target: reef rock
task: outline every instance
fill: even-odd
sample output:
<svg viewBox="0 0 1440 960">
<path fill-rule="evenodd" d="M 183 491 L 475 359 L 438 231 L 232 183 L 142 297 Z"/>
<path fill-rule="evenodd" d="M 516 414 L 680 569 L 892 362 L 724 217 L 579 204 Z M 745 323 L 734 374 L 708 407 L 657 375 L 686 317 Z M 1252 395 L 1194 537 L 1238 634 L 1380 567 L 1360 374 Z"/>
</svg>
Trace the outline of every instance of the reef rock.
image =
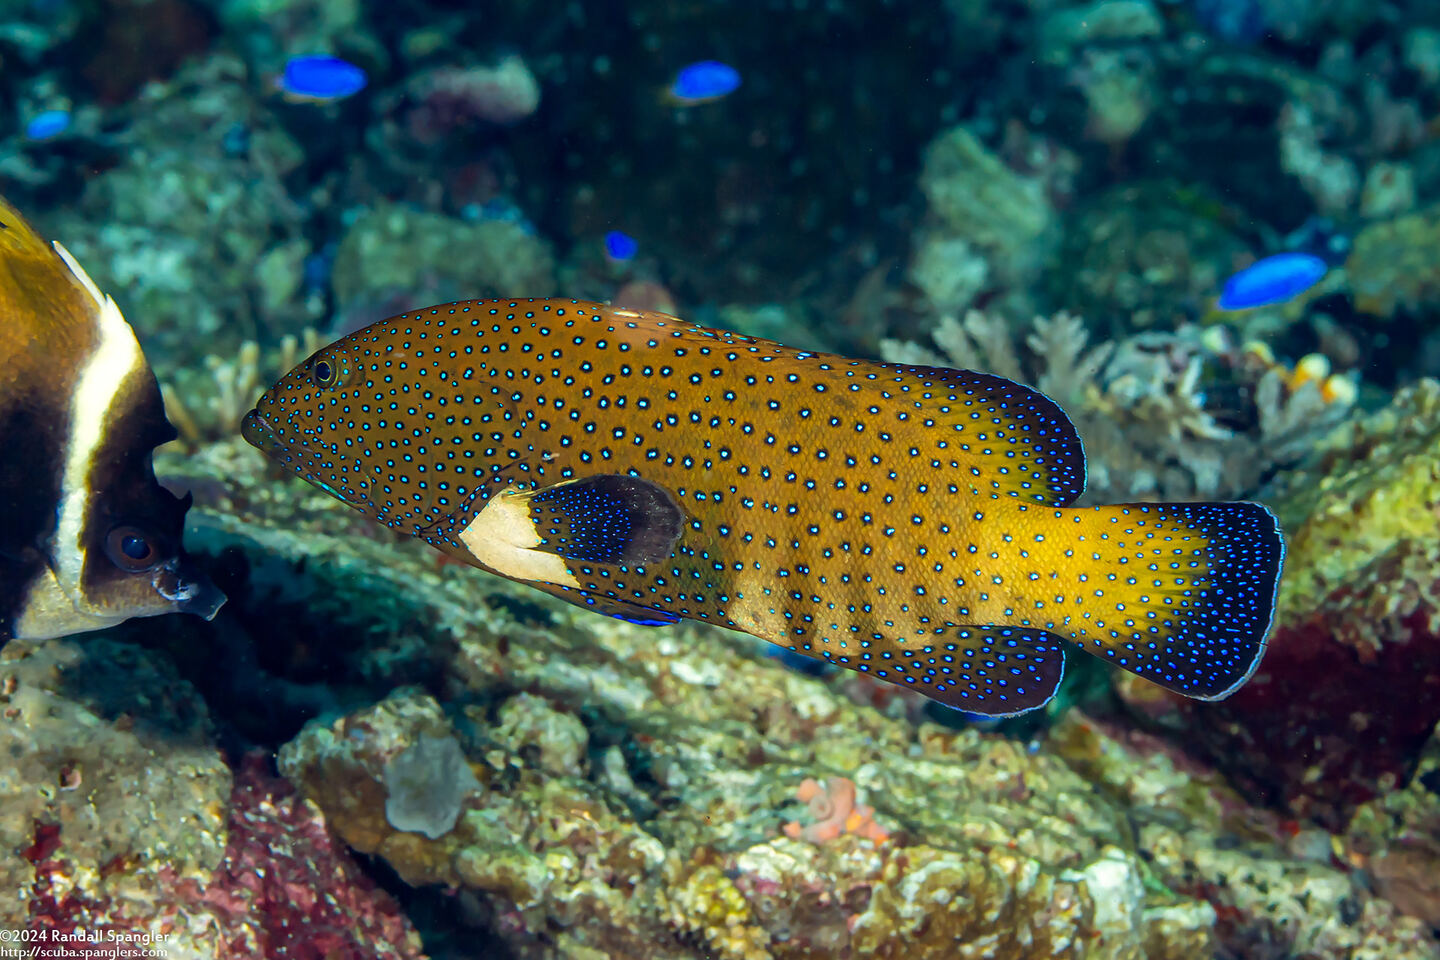
<svg viewBox="0 0 1440 960">
<path fill-rule="evenodd" d="M 482 908 L 470 921 L 518 957 L 808 958 L 816 956 L 997 957 L 1189 958 L 1227 949 L 1239 956 L 1280 941 L 1325 959 L 1383 947 L 1377 955 L 1434 960 L 1440 953 L 1421 924 L 1294 840 L 1280 816 L 1253 808 L 1216 773 L 1153 737 L 1111 731 L 1076 714 L 1036 742 L 883 715 L 846 699 L 839 683 L 787 671 L 745 637 L 694 624 L 651 630 L 555 603 L 478 571 L 438 565 L 424 546 L 359 536 L 348 510 L 260 480 L 259 456 L 232 449 L 212 459 L 227 466 L 227 513 L 198 512 L 198 546 L 241 549 L 260 565 L 288 569 L 292 588 L 310 598 L 287 628 L 306 635 L 311 615 L 329 631 L 395 643 L 389 669 L 404 677 L 407 657 L 425 656 L 443 664 L 426 691 L 403 687 L 376 704 L 312 722 L 280 752 L 282 769 L 349 845 L 383 859 L 409 885 L 442 885 Z M 425 737 L 454 739 L 478 788 L 465 791 L 453 827 L 436 836 L 400 829 L 387 816 L 387 767 Z M 417 623 L 426 625 L 423 652 L 411 643 Z M 1352 925 L 1333 923 L 1336 910 L 1359 917 Z M 831 784 L 829 798 L 817 796 L 814 781 Z M 212 458 L 205 454 L 184 464 L 198 470 Z M 386 662 L 371 645 L 366 663 Z"/>
<path fill-rule="evenodd" d="M 6 758 L 0 789 L 0 929 L 27 930 L 37 944 L 54 946 L 80 935 L 157 949 L 170 957 L 216 960 L 283 960 L 300 957 L 422 959 L 418 937 L 395 903 L 360 872 L 343 846 L 335 841 L 318 809 L 266 770 L 263 756 L 248 757 L 234 776 L 215 746 L 207 712 L 196 692 L 161 655 L 101 635 L 74 640 L 8 644 L 0 658 L 0 749 Z"/>
<path fill-rule="evenodd" d="M 1290 546 L 1268 653 L 1250 683 L 1219 704 L 1181 704 L 1191 723 L 1189 732 L 1225 769 L 1262 798 L 1337 827 L 1357 804 L 1405 784 L 1440 715 L 1440 514 L 1440 383 L 1425 381 L 1402 392 L 1387 409 L 1336 431 L 1307 466 L 1293 474 L 1271 500 Z"/>
</svg>

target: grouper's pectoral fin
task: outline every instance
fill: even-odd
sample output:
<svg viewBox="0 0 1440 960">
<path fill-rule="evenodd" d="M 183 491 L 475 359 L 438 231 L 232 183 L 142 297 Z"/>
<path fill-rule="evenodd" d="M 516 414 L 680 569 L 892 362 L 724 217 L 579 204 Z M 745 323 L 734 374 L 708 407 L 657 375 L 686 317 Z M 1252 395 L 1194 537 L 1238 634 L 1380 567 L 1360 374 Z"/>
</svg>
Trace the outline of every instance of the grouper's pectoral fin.
<svg viewBox="0 0 1440 960">
<path fill-rule="evenodd" d="M 864 658 L 832 658 L 846 666 L 919 692 L 946 705 L 972 713 L 998 717 L 1011 716 L 1039 708 L 1053 699 L 1064 675 L 1063 640 L 1048 633 L 1028 628 L 998 626 L 950 625 L 930 635 L 901 642 L 883 639 L 870 642 Z"/>
<path fill-rule="evenodd" d="M 565 481 L 533 490 L 507 486 L 478 507 L 422 534 L 423 539 L 447 553 L 595 612 L 647 626 L 679 622 L 680 616 L 611 595 L 605 588 L 621 589 L 628 576 L 640 576 L 644 566 L 670 559 L 683 529 L 684 517 L 673 497 L 659 485 L 635 476 L 608 474 Z"/>
<path fill-rule="evenodd" d="M 586 567 L 611 567 L 623 571 L 670 558 L 683 530 L 684 516 L 672 496 L 660 486 L 638 477 L 609 474 L 575 479 L 540 488 L 508 487 L 421 532 L 420 537 L 448 552 L 515 580 L 594 590 L 579 580 Z"/>
<path fill-rule="evenodd" d="M 670 557 L 682 532 L 684 517 L 674 498 L 662 487 L 645 479 L 619 474 L 606 474 L 560 483 L 528 494 L 530 517 L 541 539 L 536 548 L 582 563 L 628 566 L 662 561 Z"/>
</svg>

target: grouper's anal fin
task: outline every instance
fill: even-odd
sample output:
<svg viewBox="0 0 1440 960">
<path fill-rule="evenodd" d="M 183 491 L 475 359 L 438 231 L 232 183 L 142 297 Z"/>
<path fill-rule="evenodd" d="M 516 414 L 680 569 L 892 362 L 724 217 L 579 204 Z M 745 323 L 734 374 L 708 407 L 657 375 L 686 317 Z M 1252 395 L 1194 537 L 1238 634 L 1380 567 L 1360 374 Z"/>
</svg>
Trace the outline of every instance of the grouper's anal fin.
<svg viewBox="0 0 1440 960">
<path fill-rule="evenodd" d="M 841 656 L 822 649 L 825 659 L 922 694 L 931 699 L 963 711 L 997 717 L 1012 716 L 1042 707 L 1053 698 L 1064 676 L 1063 640 L 1049 633 L 1029 628 L 1004 626 L 948 625 L 928 635 L 899 641 L 888 638 L 871 639 L 860 656 Z"/>
</svg>

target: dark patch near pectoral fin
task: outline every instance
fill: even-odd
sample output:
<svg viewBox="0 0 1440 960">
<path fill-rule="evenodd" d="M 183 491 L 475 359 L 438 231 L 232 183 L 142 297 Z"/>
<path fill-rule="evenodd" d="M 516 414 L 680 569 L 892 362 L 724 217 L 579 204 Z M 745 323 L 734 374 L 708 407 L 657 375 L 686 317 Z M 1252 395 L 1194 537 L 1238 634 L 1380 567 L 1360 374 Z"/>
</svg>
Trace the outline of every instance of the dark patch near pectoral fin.
<svg viewBox="0 0 1440 960">
<path fill-rule="evenodd" d="M 845 665 L 921 693 L 930 698 L 963 711 L 997 717 L 1017 715 L 1040 707 L 1052 700 L 1064 675 L 1063 641 L 1048 633 L 1030 628 L 966 625 L 951 625 L 931 636 L 913 639 L 900 643 L 886 639 L 874 641 L 868 649 L 871 657 L 862 664 L 842 661 Z"/>
<path fill-rule="evenodd" d="M 574 561 L 619 566 L 659 562 L 671 556 L 683 529 L 683 515 L 674 498 L 662 487 L 645 479 L 624 475 L 601 475 L 556 485 L 536 492 L 529 499 L 530 517 L 541 540 L 536 548 Z"/>
<path fill-rule="evenodd" d="M 564 601 L 594 612 L 642 626 L 662 626 L 677 623 L 683 618 L 667 611 L 651 608 L 620 599 L 598 595 L 590 591 L 550 584 L 534 583 L 530 585 Z"/>
</svg>

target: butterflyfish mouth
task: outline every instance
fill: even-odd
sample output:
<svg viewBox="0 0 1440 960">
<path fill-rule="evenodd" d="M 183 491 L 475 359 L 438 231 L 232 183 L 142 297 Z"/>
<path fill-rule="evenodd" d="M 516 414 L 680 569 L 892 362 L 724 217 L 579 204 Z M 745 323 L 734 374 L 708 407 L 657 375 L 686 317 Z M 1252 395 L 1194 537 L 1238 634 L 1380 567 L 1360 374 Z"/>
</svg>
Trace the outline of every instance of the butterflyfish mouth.
<svg viewBox="0 0 1440 960">
<path fill-rule="evenodd" d="M 250 444 L 262 450 L 274 449 L 276 445 L 275 435 L 264 415 L 257 409 L 252 409 L 243 418 L 241 426 L 241 436 Z"/>
<path fill-rule="evenodd" d="M 196 572 L 182 580 L 177 596 L 176 609 L 180 612 L 196 615 L 207 621 L 212 620 L 227 599 L 226 595 L 205 576 Z"/>
</svg>

